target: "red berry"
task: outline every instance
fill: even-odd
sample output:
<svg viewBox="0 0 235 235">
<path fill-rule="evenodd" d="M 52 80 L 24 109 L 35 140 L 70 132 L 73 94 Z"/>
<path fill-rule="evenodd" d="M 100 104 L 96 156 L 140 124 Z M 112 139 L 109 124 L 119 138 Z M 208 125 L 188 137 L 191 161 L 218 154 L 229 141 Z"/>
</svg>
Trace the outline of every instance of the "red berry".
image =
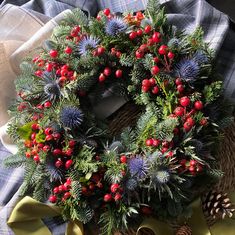
<svg viewBox="0 0 235 235">
<path fill-rule="evenodd" d="M 109 67 L 106 67 L 103 72 L 104 75 L 106 76 L 110 76 L 112 71 L 111 70 Z"/>
<path fill-rule="evenodd" d="M 148 92 L 150 87 L 148 86 L 142 86 L 142 91 L 144 92 Z"/>
<path fill-rule="evenodd" d="M 87 187 L 83 186 L 82 185 L 82 190 L 81 188 L 82 194 L 86 195 L 88 192 L 88 191 Z"/>
<path fill-rule="evenodd" d="M 159 32 L 155 32 L 152 37 L 152 39 L 155 43 L 159 43 L 161 41 L 160 37 L 161 39 L 161 34 Z"/>
<path fill-rule="evenodd" d="M 52 195 L 49 197 L 49 201 L 52 203 L 56 203 L 57 199 L 58 198 L 54 195 Z"/>
<path fill-rule="evenodd" d="M 129 38 L 130 40 L 134 40 L 137 36 L 137 32 L 134 31 L 129 34 Z"/>
<path fill-rule="evenodd" d="M 156 82 L 157 81 L 153 78 L 150 78 L 149 81 L 151 86 L 155 86 Z"/>
<path fill-rule="evenodd" d="M 149 38 L 148 41 L 147 45 L 150 46 L 154 45 L 154 42 L 152 38 Z"/>
<path fill-rule="evenodd" d="M 122 155 L 120 158 L 120 162 L 122 163 L 126 163 L 127 162 L 127 158 L 126 155 Z"/>
<path fill-rule="evenodd" d="M 66 183 L 69 185 L 71 185 L 72 180 L 70 179 L 72 178 L 67 178 Z"/>
<path fill-rule="evenodd" d="M 110 188 L 110 191 L 113 193 L 117 192 L 117 191 L 119 188 L 120 187 L 119 184 L 115 183 L 116 184 L 112 184 Z"/>
<path fill-rule="evenodd" d="M 110 194 L 105 194 L 103 200 L 106 202 L 110 202 L 112 199 L 112 195 Z"/>
<path fill-rule="evenodd" d="M 53 152 L 54 157 L 55 156 L 63 154 L 61 153 L 63 152 L 59 149 L 54 149 Z"/>
<path fill-rule="evenodd" d="M 71 160 L 67 160 L 65 164 L 65 168 L 68 169 L 70 168 L 73 163 L 74 162 L 70 159 Z"/>
<path fill-rule="evenodd" d="M 174 114 L 178 116 L 183 116 L 184 114 L 184 108 L 182 107 L 178 107 L 174 110 Z"/>
<path fill-rule="evenodd" d="M 156 62 L 156 64 L 160 61 L 158 57 L 154 57 L 153 60 L 155 64 Z"/>
<path fill-rule="evenodd" d="M 34 122 L 31 126 L 32 130 L 38 130 L 40 128 L 39 124 L 35 123 Z"/>
<path fill-rule="evenodd" d="M 140 50 L 137 50 L 135 53 L 136 58 L 139 59 L 143 58 L 144 56 L 144 52 Z"/>
<path fill-rule="evenodd" d="M 153 143 L 151 144 L 155 147 L 158 147 L 160 144 L 161 143 L 160 140 L 157 139 L 153 139 Z"/>
<path fill-rule="evenodd" d="M 168 52 L 167 56 L 168 56 L 169 59 L 173 59 L 175 56 L 176 55 L 172 52 Z"/>
<path fill-rule="evenodd" d="M 184 90 L 184 86 L 182 85 L 178 85 L 177 88 L 178 92 L 182 93 Z"/>
<path fill-rule="evenodd" d="M 42 152 L 48 152 L 50 150 L 50 146 L 49 145 L 45 145 L 42 150 L 44 151 Z"/>
<path fill-rule="evenodd" d="M 37 70 L 37 72 L 36 70 L 34 74 L 39 77 L 41 77 L 43 73 L 41 70 Z"/>
<path fill-rule="evenodd" d="M 116 193 L 114 197 L 115 202 L 116 201 L 120 201 L 122 197 L 123 196 L 119 193 Z"/>
<path fill-rule="evenodd" d="M 168 52 L 167 51 L 168 47 L 165 45 L 161 45 L 159 49 L 158 50 L 159 54 L 164 55 Z"/>
<path fill-rule="evenodd" d="M 161 150 L 162 154 L 163 153 L 167 152 L 169 148 L 167 147 L 163 147 Z"/>
<path fill-rule="evenodd" d="M 174 156 L 172 155 L 174 155 L 172 151 L 169 151 L 166 156 L 167 158 L 172 157 Z"/>
<path fill-rule="evenodd" d="M 150 207 L 144 206 L 142 207 L 141 208 L 141 212 L 146 215 L 151 215 L 152 213 L 152 211 Z"/>
<path fill-rule="evenodd" d="M 203 107 L 203 103 L 200 101 L 196 101 L 194 104 L 195 109 L 197 110 L 201 110 Z"/>
<path fill-rule="evenodd" d="M 187 107 L 190 103 L 190 99 L 186 96 L 185 96 L 180 99 L 180 103 L 183 107 Z"/>
<path fill-rule="evenodd" d="M 102 72 L 99 77 L 99 82 L 104 82 L 106 79 L 106 77 Z"/>
<path fill-rule="evenodd" d="M 71 193 L 69 192 L 65 192 L 63 196 L 63 198 L 68 199 L 71 195 Z"/>
<path fill-rule="evenodd" d="M 154 94 L 158 94 L 159 90 L 159 87 L 158 86 L 154 86 L 152 90 L 153 95 Z"/>
<path fill-rule="evenodd" d="M 46 70 L 49 72 L 51 72 L 53 68 L 53 64 L 49 63 L 46 65 Z"/>
<path fill-rule="evenodd" d="M 154 75 L 158 74 L 160 70 L 158 66 L 156 66 L 156 65 L 152 67 L 151 70 L 152 75 Z"/>
<path fill-rule="evenodd" d="M 136 32 L 138 36 L 142 36 L 143 32 L 140 28 L 139 30 L 136 31 L 138 32 Z"/>
<path fill-rule="evenodd" d="M 147 139 L 145 143 L 146 146 L 152 146 L 153 144 L 153 139 Z"/>
<path fill-rule="evenodd" d="M 144 29 L 145 33 L 147 33 L 147 34 L 151 32 L 152 28 L 150 25 L 147 25 Z"/>
<path fill-rule="evenodd" d="M 73 50 L 71 50 L 73 49 L 67 46 L 64 51 L 66 54 L 71 54 Z"/>
<path fill-rule="evenodd" d="M 200 120 L 200 125 L 205 126 L 206 126 L 208 122 L 206 118 L 204 118 Z"/>
<path fill-rule="evenodd" d="M 58 187 L 59 189 L 60 194 L 61 192 L 66 191 L 66 189 L 64 185 L 63 184 Z"/>
<path fill-rule="evenodd" d="M 148 48 L 147 44 L 142 44 L 139 48 L 140 51 L 145 52 L 149 49 Z"/>
<path fill-rule="evenodd" d="M 48 135 L 52 134 L 53 130 L 52 132 L 52 128 L 49 127 L 45 129 L 44 132 L 47 136 Z"/>
<path fill-rule="evenodd" d="M 58 168 L 60 168 L 63 164 L 64 163 L 60 160 L 58 160 L 55 162 L 55 166 Z"/>
<path fill-rule="evenodd" d="M 194 166 L 198 163 L 197 162 L 196 160 L 190 160 L 190 166 Z"/>
<path fill-rule="evenodd" d="M 147 87 L 151 86 L 151 84 L 149 80 L 148 79 L 144 79 L 142 82 L 142 86 L 147 86 Z"/>
<path fill-rule="evenodd" d="M 45 109 L 46 108 L 50 108 L 52 105 L 52 104 L 50 101 L 46 101 L 44 104 Z"/>
<path fill-rule="evenodd" d="M 190 166 L 189 169 L 190 172 L 194 172 L 195 171 L 195 167 L 194 166 Z"/>
<path fill-rule="evenodd" d="M 110 10 L 111 9 L 107 8 L 103 10 L 104 15 L 109 16 L 110 14 Z"/>
<path fill-rule="evenodd" d="M 51 135 L 46 135 L 46 139 L 45 137 L 46 141 L 49 141 L 53 139 L 53 136 Z"/>
<path fill-rule="evenodd" d="M 72 156 L 73 150 L 69 148 L 69 149 L 66 150 L 65 153 L 66 156 Z"/>
<path fill-rule="evenodd" d="M 179 78 L 178 77 L 175 81 L 175 83 L 178 87 L 178 85 L 182 85 L 182 80 Z"/>
<path fill-rule="evenodd" d="M 189 122 L 185 122 L 183 126 L 185 131 L 187 132 L 191 130 L 192 126 Z"/>
<path fill-rule="evenodd" d="M 26 152 L 25 154 L 26 158 L 30 158 L 31 157 L 31 153 L 30 152 Z"/>
<path fill-rule="evenodd" d="M 98 55 L 101 55 L 105 52 L 105 48 L 103 47 L 98 47 L 97 51 Z"/>
<path fill-rule="evenodd" d="M 70 140 L 68 144 L 69 144 L 69 147 L 73 148 L 75 146 L 76 142 L 75 140 Z"/>
<path fill-rule="evenodd" d="M 120 58 L 122 54 L 120 51 L 117 51 L 116 53 L 116 57 Z"/>
<path fill-rule="evenodd" d="M 53 136 L 55 140 L 59 140 L 61 138 L 61 134 L 59 133 L 53 133 Z"/>
<path fill-rule="evenodd" d="M 39 155 L 38 154 L 34 156 L 33 159 L 35 162 L 39 162 L 40 160 Z"/>
<path fill-rule="evenodd" d="M 123 71 L 121 69 L 117 69 L 119 70 L 116 70 L 115 75 L 117 78 L 121 78 L 123 74 Z"/>
<path fill-rule="evenodd" d="M 52 58 L 56 58 L 58 55 L 58 51 L 53 49 L 52 50 L 51 49 L 49 53 Z"/>
<path fill-rule="evenodd" d="M 38 133 L 33 132 L 31 135 L 31 139 L 34 140 L 36 138 L 36 134 Z"/>
<path fill-rule="evenodd" d="M 185 166 L 187 162 L 187 160 L 186 159 L 182 159 L 181 161 L 180 159 L 180 164 L 181 166 Z"/>
<path fill-rule="evenodd" d="M 57 194 L 58 192 L 59 194 L 59 189 L 60 188 L 56 187 L 53 189 L 53 193 Z"/>
<path fill-rule="evenodd" d="M 188 118 L 187 118 L 186 122 L 190 123 L 192 127 L 195 123 L 195 121 L 190 117 Z"/>
</svg>

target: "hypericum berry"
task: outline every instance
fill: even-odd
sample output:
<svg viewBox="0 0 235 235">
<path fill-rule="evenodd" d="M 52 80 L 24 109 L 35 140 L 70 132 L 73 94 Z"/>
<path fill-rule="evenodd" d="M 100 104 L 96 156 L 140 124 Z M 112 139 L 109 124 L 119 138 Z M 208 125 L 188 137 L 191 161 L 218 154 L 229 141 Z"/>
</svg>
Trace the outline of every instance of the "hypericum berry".
<svg viewBox="0 0 235 235">
<path fill-rule="evenodd" d="M 116 184 L 112 184 L 110 187 L 110 191 L 113 193 L 116 193 L 120 187 L 119 184 L 115 183 Z"/>
<path fill-rule="evenodd" d="M 56 168 L 60 168 L 63 164 L 63 163 L 60 159 L 56 161 L 55 164 Z"/>
<path fill-rule="evenodd" d="M 150 78 L 149 81 L 151 86 L 155 86 L 156 82 L 157 81 L 153 78 Z"/>
<path fill-rule="evenodd" d="M 153 60 L 155 64 L 156 62 L 156 64 L 161 60 L 157 57 L 154 57 Z"/>
<path fill-rule="evenodd" d="M 147 33 L 147 34 L 151 32 L 152 28 L 150 25 L 147 25 L 144 29 L 145 33 Z"/>
<path fill-rule="evenodd" d="M 130 40 L 134 40 L 137 36 L 137 32 L 134 31 L 129 34 L 129 38 Z"/>
<path fill-rule="evenodd" d="M 162 44 L 158 50 L 159 54 L 164 55 L 167 53 L 168 47 L 169 46 L 163 45 Z"/>
<path fill-rule="evenodd" d="M 203 107 L 203 103 L 200 101 L 196 101 L 194 104 L 194 108 L 197 110 L 201 110 Z"/>
<path fill-rule="evenodd" d="M 110 76 L 112 71 L 111 70 L 109 67 L 106 67 L 103 72 L 104 75 L 106 76 Z"/>
<path fill-rule="evenodd" d="M 152 90 L 153 95 L 154 94 L 158 94 L 159 90 L 159 87 L 158 86 L 154 86 Z"/>
<path fill-rule="evenodd" d="M 121 57 L 122 53 L 119 51 L 116 52 L 116 57 L 119 58 Z"/>
<path fill-rule="evenodd" d="M 144 52 L 140 50 L 137 50 L 135 53 L 136 58 L 139 59 L 143 58 L 144 56 Z"/>
<path fill-rule="evenodd" d="M 182 107 L 178 107 L 174 110 L 174 114 L 177 116 L 183 116 L 184 114 L 184 108 Z"/>
<path fill-rule="evenodd" d="M 195 121 L 190 117 L 186 119 L 186 122 L 190 123 L 192 126 L 195 124 Z"/>
<path fill-rule="evenodd" d="M 51 133 L 53 132 L 52 128 L 48 127 L 44 130 L 44 133 L 47 135 L 53 134 Z"/>
<path fill-rule="evenodd" d="M 71 195 L 71 193 L 69 192 L 65 192 L 63 196 L 63 198 L 68 199 Z"/>
<path fill-rule="evenodd" d="M 120 158 L 120 162 L 122 163 L 126 163 L 127 162 L 127 158 L 126 155 L 122 155 Z"/>
<path fill-rule="evenodd" d="M 44 153 L 45 152 L 48 152 L 50 150 L 50 146 L 48 145 L 44 145 L 42 149 Z"/>
<path fill-rule="evenodd" d="M 146 215 L 151 215 L 152 213 L 152 212 L 151 208 L 146 206 L 142 206 L 141 208 L 141 212 Z"/>
<path fill-rule="evenodd" d="M 160 37 L 161 39 L 161 34 L 159 32 L 155 32 L 152 37 L 152 39 L 155 43 L 159 43 L 161 41 Z"/>
<path fill-rule="evenodd" d="M 116 70 L 115 75 L 117 78 L 121 78 L 123 74 L 123 71 L 121 69 L 117 69 L 119 70 Z"/>
<path fill-rule="evenodd" d="M 146 93 L 147 92 L 149 91 L 150 87 L 148 86 L 142 86 L 142 91 Z"/>
<path fill-rule="evenodd" d="M 166 155 L 167 158 L 169 158 L 173 157 L 174 153 L 171 151 L 169 151 Z"/>
<path fill-rule="evenodd" d="M 99 77 L 99 82 L 104 82 L 106 79 L 106 77 L 102 72 Z"/>
<path fill-rule="evenodd" d="M 110 14 L 110 10 L 111 9 L 107 8 L 103 10 L 104 15 L 109 16 Z"/>
<path fill-rule="evenodd" d="M 44 104 L 45 109 L 46 108 L 50 108 L 52 105 L 52 104 L 50 101 L 46 101 Z"/>
<path fill-rule="evenodd" d="M 35 123 L 34 122 L 31 126 L 32 130 L 38 130 L 40 128 L 39 124 Z"/>
<path fill-rule="evenodd" d="M 46 65 L 46 71 L 51 72 L 53 68 L 53 64 L 49 63 Z"/>
<path fill-rule="evenodd" d="M 147 86 L 147 87 L 151 86 L 151 84 L 149 80 L 148 79 L 144 79 L 142 82 L 142 86 Z"/>
<path fill-rule="evenodd" d="M 140 51 L 144 52 L 148 51 L 148 45 L 146 44 L 142 44 L 139 48 Z"/>
<path fill-rule="evenodd" d="M 36 154 L 33 158 L 33 159 L 35 162 L 39 162 L 40 160 L 40 158 L 38 154 Z"/>
<path fill-rule="evenodd" d="M 168 51 L 167 57 L 170 59 L 172 59 L 176 56 L 175 55 L 174 53 L 170 51 L 169 53 Z"/>
<path fill-rule="evenodd" d="M 45 140 L 46 138 L 46 142 L 47 141 L 53 140 L 53 136 L 50 134 L 51 135 L 46 135 Z"/>
<path fill-rule="evenodd" d="M 180 99 L 180 103 L 183 107 L 187 107 L 190 103 L 190 101 L 189 97 L 185 96 Z"/>
<path fill-rule="evenodd" d="M 30 152 L 26 152 L 25 154 L 26 158 L 30 158 L 31 157 L 31 153 Z"/>
<path fill-rule="evenodd" d="M 66 161 L 65 166 L 66 169 L 69 169 L 73 163 L 73 160 L 70 159 Z"/>
<path fill-rule="evenodd" d="M 191 130 L 192 126 L 189 122 L 185 122 L 183 126 L 185 131 L 187 132 Z"/>
<path fill-rule="evenodd" d="M 49 201 L 52 203 L 56 203 L 57 199 L 58 198 L 54 195 L 52 195 L 49 197 Z"/>
<path fill-rule="evenodd" d="M 31 135 L 31 139 L 34 140 L 36 138 L 36 134 L 38 133 L 33 132 Z"/>
<path fill-rule="evenodd" d="M 159 67 L 155 65 L 155 66 L 152 67 L 151 70 L 152 75 L 155 75 L 159 73 L 160 71 Z"/>
<path fill-rule="evenodd" d="M 195 171 L 195 167 L 193 166 L 191 166 L 188 168 L 190 172 L 194 172 Z"/>
<path fill-rule="evenodd" d="M 58 55 L 58 51 L 53 49 L 52 50 L 51 49 L 49 53 L 52 58 L 56 58 Z"/>
<path fill-rule="evenodd" d="M 112 199 L 112 195 L 110 194 L 105 194 L 103 200 L 106 202 L 110 202 Z"/>
<path fill-rule="evenodd" d="M 43 73 L 41 70 L 37 70 L 37 72 L 36 70 L 34 74 L 39 77 L 41 77 Z"/>
<path fill-rule="evenodd" d="M 200 125 L 205 126 L 206 126 L 208 122 L 206 118 L 202 118 L 200 121 Z"/>
<path fill-rule="evenodd" d="M 73 50 L 72 49 L 72 48 L 67 46 L 64 51 L 66 54 L 71 54 Z"/>
<path fill-rule="evenodd" d="M 136 32 L 138 36 L 142 36 L 143 32 L 142 29 L 138 29 Z"/>
<path fill-rule="evenodd" d="M 100 55 L 101 55 L 105 52 L 105 48 L 103 47 L 98 47 L 97 50 L 97 54 Z"/>
<path fill-rule="evenodd" d="M 115 202 L 116 201 L 120 201 L 122 197 L 123 196 L 119 193 L 116 193 L 114 197 Z"/>
<path fill-rule="evenodd" d="M 63 154 L 61 153 L 63 152 L 59 149 L 54 149 L 53 152 L 54 157 L 55 156 Z"/>
<path fill-rule="evenodd" d="M 56 187 L 53 189 L 53 193 L 57 194 L 58 192 L 59 194 L 59 189 L 60 188 Z"/>
<path fill-rule="evenodd" d="M 70 148 L 73 148 L 75 146 L 76 142 L 75 140 L 70 140 L 69 143 L 68 143 Z"/>
<path fill-rule="evenodd" d="M 157 139 L 153 139 L 153 141 L 152 146 L 157 147 L 159 146 L 161 142 L 159 142 L 161 141 Z"/>
<path fill-rule="evenodd" d="M 59 140 L 61 138 L 61 134 L 59 133 L 53 133 L 53 136 L 54 140 Z"/>
<path fill-rule="evenodd" d="M 73 151 L 70 147 L 69 149 L 68 149 L 63 153 L 67 156 L 72 156 Z"/>
<path fill-rule="evenodd" d="M 178 85 L 182 85 L 182 80 L 179 78 L 178 77 L 175 81 L 175 83 L 178 87 Z"/>
<path fill-rule="evenodd" d="M 198 163 L 197 162 L 196 160 L 190 160 L 190 166 L 194 166 Z"/>
<path fill-rule="evenodd" d="M 148 139 L 145 141 L 145 145 L 148 146 L 152 146 L 153 144 L 153 139 Z"/>
<path fill-rule="evenodd" d="M 181 93 L 184 91 L 184 86 L 182 85 L 178 85 L 177 88 L 178 92 Z"/>
</svg>

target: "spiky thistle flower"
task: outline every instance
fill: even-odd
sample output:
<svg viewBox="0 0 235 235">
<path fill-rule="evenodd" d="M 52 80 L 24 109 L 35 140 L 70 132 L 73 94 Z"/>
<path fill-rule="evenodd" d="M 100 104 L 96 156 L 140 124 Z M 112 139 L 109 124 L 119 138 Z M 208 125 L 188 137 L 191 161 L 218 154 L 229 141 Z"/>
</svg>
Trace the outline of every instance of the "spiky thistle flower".
<svg viewBox="0 0 235 235">
<path fill-rule="evenodd" d="M 46 95 L 48 99 L 53 100 L 57 99 L 61 95 L 60 88 L 60 87 L 56 81 L 52 81 L 48 82 L 47 84 L 45 84 L 44 88 L 44 92 Z"/>
<path fill-rule="evenodd" d="M 123 19 L 119 17 L 115 17 L 111 18 L 111 19 L 107 21 L 105 28 L 106 33 L 109 35 L 114 36 L 120 33 L 125 31 L 127 27 L 127 25 Z"/>
<path fill-rule="evenodd" d="M 125 185 L 127 189 L 128 190 L 133 191 L 137 188 L 138 184 L 137 180 L 133 178 L 131 178 L 126 181 L 126 185 Z"/>
<path fill-rule="evenodd" d="M 62 123 L 65 127 L 67 127 L 71 129 L 76 128 L 80 126 L 83 120 L 83 115 L 80 109 L 76 107 L 67 106 L 67 107 L 62 108 L 61 112 L 60 113 L 60 119 Z"/>
<path fill-rule="evenodd" d="M 160 170 L 156 172 L 153 179 L 152 180 L 157 184 L 165 184 L 169 182 L 170 178 L 170 173 L 166 170 Z"/>
<path fill-rule="evenodd" d="M 78 51 L 80 55 L 85 55 L 87 54 L 89 50 L 94 49 L 96 48 L 99 42 L 99 39 L 92 36 L 86 36 L 79 42 L 78 47 Z"/>
<path fill-rule="evenodd" d="M 202 51 L 200 51 L 202 50 L 198 51 L 194 54 L 193 59 L 194 61 L 200 65 L 203 64 L 208 63 L 208 58 L 206 54 Z"/>
<path fill-rule="evenodd" d="M 184 80 L 188 82 L 192 82 L 195 81 L 199 74 L 200 70 L 199 64 L 193 59 L 188 59 L 186 58 L 182 60 L 177 64 L 176 63 L 175 69 L 177 76 L 178 76 Z"/>
<path fill-rule="evenodd" d="M 138 155 L 134 157 L 129 160 L 128 165 L 130 173 L 132 177 L 143 178 L 146 176 L 147 169 L 147 165 L 146 161 L 142 156 Z"/>
</svg>

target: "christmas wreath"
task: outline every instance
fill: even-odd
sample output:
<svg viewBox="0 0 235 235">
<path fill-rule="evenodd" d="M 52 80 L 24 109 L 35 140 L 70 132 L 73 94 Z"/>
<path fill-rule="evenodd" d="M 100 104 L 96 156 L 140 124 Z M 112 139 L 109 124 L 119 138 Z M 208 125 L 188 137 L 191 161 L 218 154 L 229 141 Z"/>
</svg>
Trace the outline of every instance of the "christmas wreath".
<svg viewBox="0 0 235 235">
<path fill-rule="evenodd" d="M 54 30 L 52 35 L 37 52 L 37 57 L 27 59 L 21 64 L 22 73 L 16 81 L 17 100 L 10 110 L 12 118 L 9 124 L 8 132 L 18 147 L 18 153 L 5 161 L 5 165 L 15 167 L 24 166 L 25 170 L 21 194 L 31 196 L 39 201 L 55 203 L 60 208 L 65 219 L 79 220 L 83 223 L 100 223 L 100 234 L 110 234 L 115 230 L 121 231 L 141 222 L 144 216 L 151 216 L 166 220 L 173 220 L 181 216 L 188 215 L 188 206 L 196 198 L 206 191 L 223 175 L 218 169 L 216 150 L 222 135 L 224 126 L 231 120 L 230 113 L 221 94 L 222 84 L 213 67 L 213 52 L 203 40 L 203 32 L 199 27 L 191 36 L 179 31 L 175 27 L 168 24 L 164 11 L 155 0 L 148 2 L 147 11 L 120 15 L 110 13 L 109 9 L 102 10 L 96 18 L 88 19 L 82 11 L 76 10 L 68 15 Z"/>
</svg>

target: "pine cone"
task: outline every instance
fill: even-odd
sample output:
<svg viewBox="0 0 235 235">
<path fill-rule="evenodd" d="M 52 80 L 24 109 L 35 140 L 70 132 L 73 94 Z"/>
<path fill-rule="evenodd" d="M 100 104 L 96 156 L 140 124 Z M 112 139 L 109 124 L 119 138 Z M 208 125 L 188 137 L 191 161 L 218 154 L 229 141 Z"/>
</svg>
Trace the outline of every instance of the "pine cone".
<svg viewBox="0 0 235 235">
<path fill-rule="evenodd" d="M 177 231 L 175 235 L 192 235 L 192 230 L 188 225 L 184 225 L 180 227 Z"/>
<path fill-rule="evenodd" d="M 230 200 L 227 196 L 227 193 L 218 192 L 214 191 L 210 191 L 209 193 L 202 198 L 202 204 L 204 213 L 211 216 L 214 219 L 224 219 L 226 216 L 231 217 L 232 217 L 235 210 L 235 208 L 232 204 Z"/>
</svg>

